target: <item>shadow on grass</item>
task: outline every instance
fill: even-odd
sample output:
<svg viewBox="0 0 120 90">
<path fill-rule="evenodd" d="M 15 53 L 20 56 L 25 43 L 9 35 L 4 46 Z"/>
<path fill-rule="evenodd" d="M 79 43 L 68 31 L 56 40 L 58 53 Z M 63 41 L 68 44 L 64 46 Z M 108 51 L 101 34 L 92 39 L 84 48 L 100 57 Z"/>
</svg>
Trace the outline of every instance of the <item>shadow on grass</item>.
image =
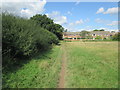
<svg viewBox="0 0 120 90">
<path fill-rule="evenodd" d="M 33 56 L 29 58 L 27 57 L 13 58 L 14 59 L 8 58 L 5 59 L 9 59 L 9 63 L 8 61 L 7 63 L 3 61 L 5 63 L 1 63 L 3 64 L 2 67 L 3 74 L 15 73 L 16 71 L 20 69 L 23 65 L 28 63 L 32 60 L 34 59 L 35 60 L 40 60 L 47 59 L 51 59 L 51 57 L 49 57 L 49 54 L 52 54 L 53 51 L 52 48 L 48 48 L 50 49 L 44 50 L 39 52 Z M 11 59 L 12 61 L 14 63 L 11 63 Z"/>
</svg>

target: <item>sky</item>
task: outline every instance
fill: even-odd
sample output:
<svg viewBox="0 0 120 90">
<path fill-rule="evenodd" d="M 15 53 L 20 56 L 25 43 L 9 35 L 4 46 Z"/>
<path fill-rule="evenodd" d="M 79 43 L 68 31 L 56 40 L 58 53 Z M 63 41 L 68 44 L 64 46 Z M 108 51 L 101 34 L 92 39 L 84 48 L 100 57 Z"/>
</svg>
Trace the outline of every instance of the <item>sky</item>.
<svg viewBox="0 0 120 90">
<path fill-rule="evenodd" d="M 118 2 L 77 2 L 48 2 L 45 0 L 41 0 L 43 1 L 31 2 L 4 2 L 2 8 L 2 12 L 7 11 L 16 15 L 20 15 L 18 16 L 29 18 L 36 14 L 45 14 L 50 18 L 54 20 L 54 23 L 60 24 L 61 25 L 66 29 L 71 32 L 78 32 L 83 30 L 87 30 L 90 31 L 96 29 L 104 29 L 107 31 L 117 31 L 118 29 L 118 9 Z"/>
</svg>

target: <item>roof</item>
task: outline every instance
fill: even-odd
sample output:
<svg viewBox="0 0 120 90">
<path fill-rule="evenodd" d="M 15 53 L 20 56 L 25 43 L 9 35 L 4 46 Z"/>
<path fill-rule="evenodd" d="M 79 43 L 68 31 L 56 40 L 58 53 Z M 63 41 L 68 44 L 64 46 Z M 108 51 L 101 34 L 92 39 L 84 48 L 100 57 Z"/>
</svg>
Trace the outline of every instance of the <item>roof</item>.
<svg viewBox="0 0 120 90">
<path fill-rule="evenodd" d="M 91 35 L 92 34 L 103 35 L 110 35 L 113 34 L 111 35 L 115 34 L 115 32 L 105 31 L 89 31 Z M 73 36 L 80 35 L 81 32 L 64 32 L 63 34 L 66 36 Z"/>
<path fill-rule="evenodd" d="M 115 34 L 110 32 L 110 31 L 91 31 L 90 34 L 103 34 L 101 35 L 110 34 Z"/>
<path fill-rule="evenodd" d="M 80 35 L 80 32 L 65 32 L 62 34 L 67 35 Z"/>
</svg>

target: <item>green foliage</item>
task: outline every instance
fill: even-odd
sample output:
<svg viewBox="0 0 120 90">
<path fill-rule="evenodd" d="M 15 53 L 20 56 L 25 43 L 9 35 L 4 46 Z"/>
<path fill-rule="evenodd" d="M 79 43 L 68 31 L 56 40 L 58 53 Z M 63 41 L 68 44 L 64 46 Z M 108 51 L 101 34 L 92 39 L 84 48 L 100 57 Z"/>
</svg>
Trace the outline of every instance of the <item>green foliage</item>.
<svg viewBox="0 0 120 90">
<path fill-rule="evenodd" d="M 25 56 L 29 57 L 39 52 L 47 49 L 50 48 L 53 43 L 57 44 L 58 42 L 58 38 L 54 34 L 43 28 L 40 28 L 42 27 L 35 25 L 37 24 L 28 19 L 24 19 L 19 17 L 15 17 L 11 15 L 9 15 L 3 14 L 2 17 L 2 30 L 3 34 L 2 39 L 3 48 L 2 52 L 3 56 L 3 59 L 5 58 L 6 56 L 15 57 L 20 57 Z M 4 61 L 4 59 L 3 61 L 3 63 L 5 63 L 7 62 L 8 64 L 8 60 L 5 62 Z"/>
<path fill-rule="evenodd" d="M 112 40 L 116 41 L 120 41 L 120 32 L 119 32 L 113 36 L 112 39 Z"/>
<path fill-rule="evenodd" d="M 87 38 L 85 37 L 88 36 L 90 32 L 84 30 L 80 32 L 82 33 L 80 35 L 83 39 Z"/>
<path fill-rule="evenodd" d="M 92 31 L 100 31 L 96 29 L 94 30 Z"/>
<path fill-rule="evenodd" d="M 102 30 L 98 30 L 101 31 L 106 31 L 104 29 L 100 29 Z"/>
<path fill-rule="evenodd" d="M 21 67 L 17 65 L 16 67 L 14 66 L 10 66 L 9 72 L 12 72 L 10 73 L 3 71 L 3 75 L 2 73 L 3 78 L 2 87 L 5 88 L 57 88 L 58 81 L 59 75 L 61 64 L 60 60 L 61 60 L 62 51 L 59 46 L 54 46 L 52 49 L 40 54 L 38 54 L 36 58 L 32 58 L 28 63 L 25 63 L 25 61 L 23 61 L 20 63 L 24 62 L 25 64 Z M 16 70 L 16 68 L 19 68 L 19 70 Z M 13 73 L 12 71 L 13 69 Z"/>
<path fill-rule="evenodd" d="M 52 19 L 48 18 L 46 15 L 42 15 L 38 14 L 30 18 L 33 22 L 34 20 L 38 26 L 43 27 L 43 28 L 48 30 L 49 31 L 53 33 L 61 40 L 62 40 L 62 34 L 64 30 L 64 29 L 61 25 L 57 24 L 54 23 Z"/>
<path fill-rule="evenodd" d="M 96 29 L 92 31 L 106 31 L 103 29 L 99 29 L 101 30 Z"/>
<path fill-rule="evenodd" d="M 98 39 L 99 40 L 103 38 L 100 36 L 98 36 L 94 39 Z"/>
</svg>

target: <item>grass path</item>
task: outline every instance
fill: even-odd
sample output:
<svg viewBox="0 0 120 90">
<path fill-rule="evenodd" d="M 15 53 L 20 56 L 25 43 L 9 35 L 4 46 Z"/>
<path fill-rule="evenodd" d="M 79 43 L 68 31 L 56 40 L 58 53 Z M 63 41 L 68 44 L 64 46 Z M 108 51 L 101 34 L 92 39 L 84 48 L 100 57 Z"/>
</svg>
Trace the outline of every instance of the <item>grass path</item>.
<svg viewBox="0 0 120 90">
<path fill-rule="evenodd" d="M 63 53 L 62 56 L 62 63 L 61 68 L 59 81 L 58 88 L 64 88 L 65 87 L 64 83 L 65 85 L 65 80 L 66 68 L 66 61 L 67 59 L 66 54 L 65 45 L 63 43 L 62 48 Z"/>
</svg>

